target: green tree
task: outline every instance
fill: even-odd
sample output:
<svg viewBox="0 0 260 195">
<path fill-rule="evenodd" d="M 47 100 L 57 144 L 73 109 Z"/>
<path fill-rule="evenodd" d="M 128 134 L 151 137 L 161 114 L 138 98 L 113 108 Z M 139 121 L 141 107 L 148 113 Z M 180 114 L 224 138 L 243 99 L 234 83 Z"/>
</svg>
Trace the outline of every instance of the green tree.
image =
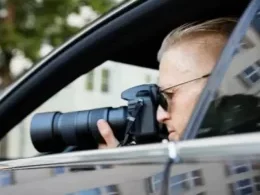
<svg viewBox="0 0 260 195">
<path fill-rule="evenodd" d="M 47 43 L 54 47 L 58 46 L 69 38 L 78 31 L 80 27 L 70 26 L 67 22 L 67 17 L 72 13 L 79 13 L 80 8 L 83 6 L 90 6 L 96 13 L 100 15 L 109 10 L 117 3 L 113 0 L 0 0 L 0 80 L 1 78 L 0 90 L 6 87 L 16 79 L 12 77 L 10 69 L 10 63 L 13 57 L 16 55 L 17 51 L 21 51 L 25 57 L 29 58 L 33 63 L 40 59 L 39 51 L 43 43 Z"/>
</svg>

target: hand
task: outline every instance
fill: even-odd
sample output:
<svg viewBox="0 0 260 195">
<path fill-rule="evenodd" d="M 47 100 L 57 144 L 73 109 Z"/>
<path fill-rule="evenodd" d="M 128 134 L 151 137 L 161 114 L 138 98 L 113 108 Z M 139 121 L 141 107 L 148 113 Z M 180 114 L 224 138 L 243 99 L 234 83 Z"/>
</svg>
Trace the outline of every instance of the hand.
<svg viewBox="0 0 260 195">
<path fill-rule="evenodd" d="M 103 144 L 99 144 L 99 147 L 97 148 L 101 149 L 112 148 L 116 148 L 118 146 L 119 142 L 115 137 L 112 130 L 109 125 L 105 120 L 101 119 L 99 121 L 98 119 L 97 125 L 101 135 L 105 141 L 107 143 Z"/>
</svg>

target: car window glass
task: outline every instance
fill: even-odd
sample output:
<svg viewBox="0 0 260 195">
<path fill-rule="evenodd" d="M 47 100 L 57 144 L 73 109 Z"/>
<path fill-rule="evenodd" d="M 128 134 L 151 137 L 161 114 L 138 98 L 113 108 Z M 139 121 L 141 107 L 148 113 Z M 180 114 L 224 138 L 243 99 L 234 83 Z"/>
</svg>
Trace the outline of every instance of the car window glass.
<svg viewBox="0 0 260 195">
<path fill-rule="evenodd" d="M 259 132 L 260 128 L 259 124 L 260 120 L 260 19 L 259 15 L 256 14 L 245 34 L 241 40 L 233 56 L 231 63 L 228 67 L 220 86 L 215 93 L 215 97 L 210 104 L 210 105 L 201 125 L 197 137 L 198 138 L 214 136 L 219 136 L 233 134 L 237 134 L 255 132 Z"/>
</svg>

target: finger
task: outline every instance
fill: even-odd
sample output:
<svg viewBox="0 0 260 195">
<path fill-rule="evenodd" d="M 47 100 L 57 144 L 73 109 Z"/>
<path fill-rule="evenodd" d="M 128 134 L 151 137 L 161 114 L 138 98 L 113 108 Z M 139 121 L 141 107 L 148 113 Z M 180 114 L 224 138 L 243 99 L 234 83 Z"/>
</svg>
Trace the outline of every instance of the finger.
<svg viewBox="0 0 260 195">
<path fill-rule="evenodd" d="M 105 144 L 99 144 L 98 149 L 105 149 L 109 147 Z"/>
<path fill-rule="evenodd" d="M 112 130 L 109 125 L 105 120 L 102 119 L 98 121 L 97 124 L 99 130 L 101 135 L 104 139 L 108 147 L 117 147 L 117 146 L 119 143 L 117 139 L 115 137 Z"/>
</svg>

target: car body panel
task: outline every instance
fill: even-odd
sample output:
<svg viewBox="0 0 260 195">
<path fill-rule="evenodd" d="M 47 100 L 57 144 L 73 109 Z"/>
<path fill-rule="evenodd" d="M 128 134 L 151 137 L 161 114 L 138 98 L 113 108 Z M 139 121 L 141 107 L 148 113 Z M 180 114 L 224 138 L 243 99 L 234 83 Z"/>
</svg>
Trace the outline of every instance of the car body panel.
<svg viewBox="0 0 260 195">
<path fill-rule="evenodd" d="M 110 149 L 76 152 L 61 154 L 57 154 L 18 160 L 0 162 L 1 173 L 7 173 L 11 174 L 12 182 L 8 185 L 0 188 L 0 192 L 6 194 L 44 194 L 48 193 L 57 194 L 63 194 L 84 191 L 87 195 L 94 189 L 105 189 L 115 185 L 119 195 L 120 194 L 138 193 L 139 195 L 146 194 L 159 189 L 154 182 L 165 169 L 169 159 L 173 160 L 169 170 L 170 174 L 169 183 L 174 176 L 182 174 L 185 169 L 185 172 L 204 169 L 204 185 L 194 190 L 197 191 L 205 190 L 211 192 L 211 194 L 223 193 L 228 183 L 236 178 L 229 178 L 222 182 L 217 178 L 217 174 L 224 177 L 224 165 L 230 163 L 248 161 L 258 166 L 260 158 L 260 133 L 251 133 L 253 134 L 208 138 L 197 140 L 192 140 L 175 143 L 171 142 L 167 143 L 151 144 Z M 212 178 L 212 173 L 216 174 L 217 183 Z M 251 175 L 256 175 L 259 170 L 255 170 Z M 212 188 L 212 181 L 217 187 Z M 185 192 L 185 186 L 181 186 Z M 172 186 L 168 186 L 170 190 Z"/>
</svg>

